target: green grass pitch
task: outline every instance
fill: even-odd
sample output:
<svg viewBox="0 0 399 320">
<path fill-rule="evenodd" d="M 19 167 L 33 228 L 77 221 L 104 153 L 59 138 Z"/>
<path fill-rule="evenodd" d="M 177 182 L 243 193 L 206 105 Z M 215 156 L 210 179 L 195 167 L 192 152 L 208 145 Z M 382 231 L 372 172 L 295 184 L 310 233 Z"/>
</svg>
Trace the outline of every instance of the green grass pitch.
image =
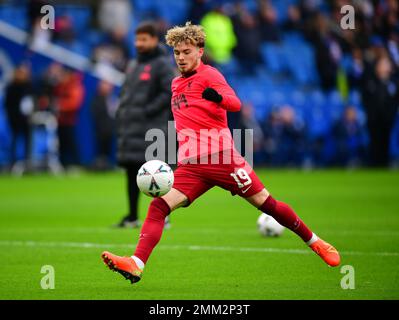
<svg viewBox="0 0 399 320">
<path fill-rule="evenodd" d="M 49 176 L 29 176 L 22 178 L 0 176 L 0 299 L 231 299 L 399 299 L 399 171 L 342 171 L 338 170 L 306 172 L 291 170 L 258 170 L 258 174 L 274 197 L 289 203 L 307 224 L 320 236 L 335 245 L 342 255 L 342 265 L 351 265 L 355 272 L 355 289 L 341 289 L 342 269 L 328 267 L 294 234 L 286 229 L 281 238 L 262 238 L 256 230 L 256 222 L 259 212 L 242 199 L 218 188 L 212 189 L 188 208 L 179 209 L 172 214 L 172 228 L 165 231 L 159 245 L 154 251 L 146 267 L 142 280 L 134 285 L 107 269 L 100 259 L 101 251 L 107 250 L 120 255 L 131 255 L 140 230 L 118 230 L 110 227 L 126 212 L 125 179 L 122 172 L 106 174 L 91 174 L 85 173 L 57 178 Z M 41 267 L 49 264 L 55 269 L 55 289 L 41 289 Z M 142 195 L 140 205 L 140 215 L 143 220 L 150 199 Z"/>
</svg>

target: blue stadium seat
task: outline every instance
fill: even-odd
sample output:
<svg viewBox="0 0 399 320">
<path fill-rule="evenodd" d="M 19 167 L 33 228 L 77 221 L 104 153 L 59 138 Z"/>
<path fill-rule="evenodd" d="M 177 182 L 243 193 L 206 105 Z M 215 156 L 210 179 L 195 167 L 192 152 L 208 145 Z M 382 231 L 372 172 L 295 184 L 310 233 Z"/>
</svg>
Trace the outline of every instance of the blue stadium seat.
<svg viewBox="0 0 399 320">
<path fill-rule="evenodd" d="M 238 74 L 240 70 L 240 66 L 239 63 L 236 58 L 232 57 L 227 63 L 222 64 L 218 66 L 218 68 L 227 79 L 230 75 Z"/>
<path fill-rule="evenodd" d="M 398 162 L 399 160 L 399 115 L 397 115 L 395 124 L 391 135 L 390 152 L 392 159 Z"/>
<path fill-rule="evenodd" d="M 313 90 L 308 96 L 307 100 L 308 102 L 305 107 L 305 121 L 308 127 L 308 131 L 311 138 L 315 138 L 325 136 L 328 134 L 332 123 L 331 119 L 327 111 L 326 104 L 326 98 L 322 91 L 318 90 Z"/>
<path fill-rule="evenodd" d="M 292 75 L 295 80 L 300 84 L 315 84 L 318 82 L 317 75 L 317 70 L 314 61 L 314 51 L 312 47 L 304 41 L 297 39 L 298 41 L 294 42 L 290 42 L 290 40 L 284 41 L 283 49 L 282 49 L 289 71 Z"/>
<path fill-rule="evenodd" d="M 257 11 L 258 9 L 258 4 L 256 0 L 244 0 L 243 3 L 247 10 L 253 13 Z"/>
<path fill-rule="evenodd" d="M 9 156 L 7 151 L 9 150 L 11 141 L 10 140 L 10 135 L 7 120 L 7 116 L 6 116 L 3 104 L 3 95 L 1 91 L 0 92 L 0 165 L 2 165 L 6 164 L 9 160 Z"/>
<path fill-rule="evenodd" d="M 299 32 L 293 31 L 289 31 L 291 32 L 284 32 L 282 36 L 282 38 L 284 42 L 288 42 L 292 44 L 297 44 L 297 43 L 301 44 L 305 42 L 306 41 L 303 35 Z"/>
<path fill-rule="evenodd" d="M 367 115 L 366 114 L 363 106 L 362 101 L 361 93 L 357 90 L 353 90 L 349 92 L 348 102 L 349 104 L 355 107 L 358 113 L 359 119 L 364 126 L 365 124 L 367 119 Z"/>
<path fill-rule="evenodd" d="M 272 108 L 277 107 L 279 107 L 287 103 L 288 101 L 288 99 L 282 90 L 277 88 L 275 88 L 271 90 L 267 97 L 268 103 Z"/>
<path fill-rule="evenodd" d="M 360 92 L 357 90 L 351 90 L 348 97 L 348 103 L 357 107 L 361 107 L 362 105 L 362 100 Z"/>
<path fill-rule="evenodd" d="M 29 29 L 28 28 L 28 22 L 27 17 L 26 6 L 3 4 L 4 5 L 0 5 L 0 20 L 2 20 L 16 27 L 25 30 Z"/>
<path fill-rule="evenodd" d="M 299 90 L 293 90 L 289 93 L 288 98 L 289 104 L 294 107 L 294 108 L 300 118 L 305 119 L 305 115 L 306 100 L 306 96 L 303 91 Z"/>
<path fill-rule="evenodd" d="M 273 7 L 275 8 L 277 15 L 277 20 L 279 24 L 280 24 L 284 23 L 287 19 L 288 14 L 287 16 L 288 8 L 289 6 L 292 1 L 288 0 L 272 0 L 271 2 Z"/>
<path fill-rule="evenodd" d="M 283 51 L 283 47 L 282 46 L 278 44 L 269 43 L 265 43 L 261 45 L 261 54 L 264 62 L 269 70 L 274 73 L 281 73 L 285 71 L 286 69 L 286 62 Z"/>
<path fill-rule="evenodd" d="M 255 111 L 255 116 L 258 121 L 263 121 L 267 116 L 270 109 L 267 102 L 267 97 L 263 88 L 259 88 L 254 90 L 249 94 L 249 101 L 253 104 Z"/>
<path fill-rule="evenodd" d="M 184 0 L 156 0 L 155 3 L 156 12 L 167 21 L 172 24 L 180 24 L 185 22 L 188 13 L 189 7 L 188 3 Z"/>
<path fill-rule="evenodd" d="M 81 35 L 81 41 L 89 45 L 89 46 L 93 48 L 100 44 L 105 38 L 105 36 L 102 32 L 95 29 L 92 29 L 88 30 Z"/>
<path fill-rule="evenodd" d="M 143 0 L 132 0 L 133 8 L 133 10 L 139 12 L 146 11 L 150 11 L 154 10 L 155 6 L 155 4 L 153 1 Z"/>
<path fill-rule="evenodd" d="M 73 5 L 59 5 L 55 7 L 56 16 L 68 16 L 72 21 L 74 30 L 77 34 L 81 34 L 88 31 L 90 23 L 91 15 L 91 11 L 89 7 L 80 5 L 79 6 Z"/>
<path fill-rule="evenodd" d="M 74 25 L 76 31 L 81 32 L 79 31 L 85 32 L 88 30 L 90 22 L 90 18 L 91 14 L 90 9 L 85 7 L 79 7 L 81 8 L 77 8 L 70 11 L 72 16 L 71 15 Z"/>
<path fill-rule="evenodd" d="M 328 113 L 332 120 L 332 121 L 336 121 L 341 117 L 344 110 L 345 105 L 340 93 L 336 90 L 331 90 L 326 96 L 327 99 L 326 104 Z"/>
<path fill-rule="evenodd" d="M 77 40 L 70 43 L 69 43 L 62 41 L 57 41 L 56 44 L 62 47 L 80 55 L 82 55 L 86 57 L 90 57 L 91 53 L 91 49 L 88 43 L 86 43 Z"/>
</svg>

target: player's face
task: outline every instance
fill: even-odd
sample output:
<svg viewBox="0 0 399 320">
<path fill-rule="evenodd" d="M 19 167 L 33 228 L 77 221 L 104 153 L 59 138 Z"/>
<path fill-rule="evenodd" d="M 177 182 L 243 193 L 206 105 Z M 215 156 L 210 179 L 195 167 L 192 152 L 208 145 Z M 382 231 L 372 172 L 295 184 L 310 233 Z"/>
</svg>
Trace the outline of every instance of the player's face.
<svg viewBox="0 0 399 320">
<path fill-rule="evenodd" d="M 189 73 L 196 69 L 200 64 L 201 58 L 205 49 L 200 48 L 188 42 L 179 42 L 174 48 L 174 57 L 179 71 L 183 74 Z"/>
<path fill-rule="evenodd" d="M 157 46 L 158 42 L 158 38 L 146 33 L 137 33 L 135 39 L 135 44 L 136 50 L 140 53 L 146 53 L 152 50 Z"/>
</svg>

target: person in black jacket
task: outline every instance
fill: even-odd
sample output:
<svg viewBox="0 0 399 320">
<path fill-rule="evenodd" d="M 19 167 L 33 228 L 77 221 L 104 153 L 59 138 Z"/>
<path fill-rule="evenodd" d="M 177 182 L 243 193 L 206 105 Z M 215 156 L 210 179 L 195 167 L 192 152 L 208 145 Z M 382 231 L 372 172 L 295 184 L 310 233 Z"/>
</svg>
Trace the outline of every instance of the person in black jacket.
<svg viewBox="0 0 399 320">
<path fill-rule="evenodd" d="M 119 107 L 116 114 L 117 148 L 117 163 L 126 170 L 129 202 L 129 212 L 117 226 L 122 227 L 139 227 L 138 214 L 137 214 L 139 190 L 136 183 L 136 175 L 141 165 L 149 159 L 145 159 L 145 150 L 153 141 L 145 141 L 145 136 L 147 131 L 154 128 L 160 129 L 167 133 L 168 121 L 172 119 L 170 107 L 171 93 L 171 82 L 175 75 L 175 71 L 173 65 L 169 60 L 166 49 L 159 42 L 157 30 L 154 24 L 146 22 L 136 28 L 135 47 L 138 53 L 137 58 L 128 64 L 125 82 L 121 90 Z"/>
<path fill-rule="evenodd" d="M 22 171 L 29 168 L 29 163 L 31 148 L 31 134 L 30 115 L 33 111 L 32 86 L 29 68 L 25 65 L 21 65 L 15 69 L 13 80 L 9 83 L 5 89 L 5 108 L 11 133 L 11 162 L 13 171 L 20 167 Z M 24 140 L 24 158 L 22 162 L 17 161 L 17 140 L 21 135 Z M 18 162 L 22 166 L 15 166 Z"/>
<path fill-rule="evenodd" d="M 117 105 L 117 100 L 113 93 L 114 88 L 112 84 L 106 81 L 100 81 L 98 85 L 97 93 L 93 99 L 91 105 L 91 113 L 93 120 L 96 144 L 96 155 L 93 168 L 96 170 L 104 170 L 111 169 L 112 166 L 109 160 L 112 153 L 113 142 L 115 127 L 115 113 Z"/>
<path fill-rule="evenodd" d="M 398 111 L 399 103 L 399 85 L 395 77 L 392 63 L 386 55 L 377 60 L 374 71 L 369 75 L 365 75 L 362 91 L 363 104 L 367 115 L 367 124 L 370 140 L 370 164 L 374 167 L 385 167 L 389 165 L 390 156 L 389 154 L 391 133 L 394 125 L 395 117 Z"/>
</svg>

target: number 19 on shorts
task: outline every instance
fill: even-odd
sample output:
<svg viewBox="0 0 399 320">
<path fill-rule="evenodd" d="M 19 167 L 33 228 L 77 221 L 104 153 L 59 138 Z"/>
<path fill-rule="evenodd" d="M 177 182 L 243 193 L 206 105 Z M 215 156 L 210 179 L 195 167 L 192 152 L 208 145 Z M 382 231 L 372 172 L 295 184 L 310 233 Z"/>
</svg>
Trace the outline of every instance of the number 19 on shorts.
<svg viewBox="0 0 399 320">
<path fill-rule="evenodd" d="M 238 169 L 236 173 L 231 173 L 230 175 L 233 177 L 237 184 L 240 189 L 251 184 L 252 182 L 252 180 L 246 171 L 247 170 L 242 169 Z"/>
</svg>

